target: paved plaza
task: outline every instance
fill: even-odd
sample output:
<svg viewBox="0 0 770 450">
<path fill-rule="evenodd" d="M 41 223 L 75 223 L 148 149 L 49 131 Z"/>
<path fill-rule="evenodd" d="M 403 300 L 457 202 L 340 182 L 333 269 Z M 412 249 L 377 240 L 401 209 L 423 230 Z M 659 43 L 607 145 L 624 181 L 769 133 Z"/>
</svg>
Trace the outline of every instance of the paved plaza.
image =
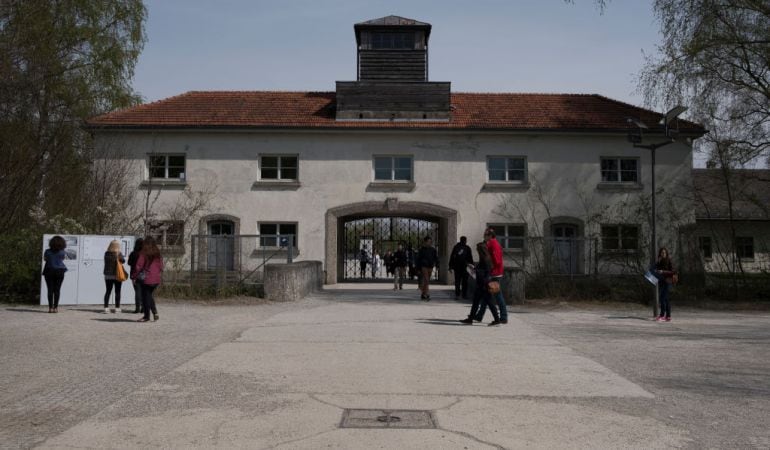
<svg viewBox="0 0 770 450">
<path fill-rule="evenodd" d="M 211 305 L 161 302 L 159 323 L 134 324 L 135 314 L 105 315 L 96 307 L 66 307 L 58 314 L 46 314 L 43 307 L 0 305 L 0 446 L 11 448 L 204 448 L 349 449 L 624 448 L 770 448 L 770 313 L 676 310 L 673 323 L 652 323 L 648 309 L 634 305 L 547 304 L 512 308 L 508 326 L 460 325 L 470 306 L 453 300 L 453 293 L 444 286 L 433 292 L 433 302 L 421 302 L 415 289 L 393 292 L 384 285 L 340 285 L 297 303 Z"/>
</svg>

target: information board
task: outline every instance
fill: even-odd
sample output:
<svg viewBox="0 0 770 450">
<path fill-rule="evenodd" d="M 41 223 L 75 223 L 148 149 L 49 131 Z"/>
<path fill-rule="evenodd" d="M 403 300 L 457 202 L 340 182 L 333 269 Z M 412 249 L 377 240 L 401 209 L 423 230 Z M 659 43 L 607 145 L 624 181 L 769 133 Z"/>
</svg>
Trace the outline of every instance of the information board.
<svg viewBox="0 0 770 450">
<path fill-rule="evenodd" d="M 106 288 L 103 272 L 104 268 L 104 255 L 110 243 L 115 239 L 121 243 L 121 252 L 127 260 L 128 255 L 133 248 L 135 238 L 131 236 L 70 235 L 61 235 L 67 243 L 65 264 L 68 270 L 65 275 L 61 290 L 60 305 L 88 304 L 103 305 L 103 298 Z M 133 284 L 129 281 L 122 283 L 121 296 L 121 307 L 134 308 L 134 291 Z M 44 280 L 41 275 L 40 305 L 47 305 L 47 288 Z M 56 235 L 48 234 L 43 236 L 43 252 L 47 249 L 49 240 Z M 114 298 L 115 294 L 113 289 L 109 303 L 114 306 Z M 41 271 L 44 264 L 41 251 Z M 123 266 L 128 268 L 127 263 Z"/>
</svg>

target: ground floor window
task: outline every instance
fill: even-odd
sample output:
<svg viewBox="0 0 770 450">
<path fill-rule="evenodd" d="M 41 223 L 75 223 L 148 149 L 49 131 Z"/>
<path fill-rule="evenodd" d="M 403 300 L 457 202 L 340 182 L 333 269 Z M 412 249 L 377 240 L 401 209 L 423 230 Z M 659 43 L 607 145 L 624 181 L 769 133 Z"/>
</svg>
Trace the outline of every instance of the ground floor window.
<svg viewBox="0 0 770 450">
<path fill-rule="evenodd" d="M 699 236 L 699 248 L 701 255 L 704 259 L 712 259 L 712 244 L 710 236 Z"/>
<path fill-rule="evenodd" d="M 184 248 L 184 221 L 159 221 L 150 225 L 148 234 L 154 238 L 162 249 L 181 250 Z"/>
<path fill-rule="evenodd" d="M 517 251 L 524 251 L 525 247 L 526 231 L 527 229 L 525 224 L 487 224 L 487 227 L 495 230 L 496 238 L 504 250 Z"/>
<path fill-rule="evenodd" d="M 604 251 L 615 252 L 622 252 L 620 251 L 633 252 L 638 251 L 639 247 L 639 227 L 636 225 L 622 224 L 601 225 L 601 231 L 602 247 Z"/>
<path fill-rule="evenodd" d="M 743 259 L 754 259 L 754 241 L 753 237 L 736 237 L 736 253 L 738 258 Z"/>
<path fill-rule="evenodd" d="M 294 239 L 292 245 L 296 249 L 298 244 L 297 229 L 297 223 L 269 223 L 260 223 L 258 227 L 260 238 L 260 247 L 287 247 L 289 243 L 289 239 L 293 235 Z"/>
</svg>

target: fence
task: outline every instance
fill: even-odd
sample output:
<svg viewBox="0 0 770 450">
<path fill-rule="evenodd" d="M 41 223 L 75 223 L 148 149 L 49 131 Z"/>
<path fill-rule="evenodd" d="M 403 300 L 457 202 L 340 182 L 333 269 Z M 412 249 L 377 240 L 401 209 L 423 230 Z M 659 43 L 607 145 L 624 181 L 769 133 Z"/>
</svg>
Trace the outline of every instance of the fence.
<svg viewBox="0 0 770 450">
<path fill-rule="evenodd" d="M 296 235 L 192 235 L 190 246 L 190 286 L 197 288 L 214 288 L 217 293 L 234 293 L 245 292 L 261 294 L 264 281 L 264 270 L 266 265 L 273 263 L 291 263 L 296 255 Z"/>
<path fill-rule="evenodd" d="M 598 239 L 590 238 L 564 238 L 542 237 L 529 237 L 524 240 L 519 248 L 509 248 L 504 250 L 504 255 L 506 266 L 516 267 L 529 274 L 571 276 L 586 275 L 594 275 L 598 273 L 599 267 Z"/>
</svg>

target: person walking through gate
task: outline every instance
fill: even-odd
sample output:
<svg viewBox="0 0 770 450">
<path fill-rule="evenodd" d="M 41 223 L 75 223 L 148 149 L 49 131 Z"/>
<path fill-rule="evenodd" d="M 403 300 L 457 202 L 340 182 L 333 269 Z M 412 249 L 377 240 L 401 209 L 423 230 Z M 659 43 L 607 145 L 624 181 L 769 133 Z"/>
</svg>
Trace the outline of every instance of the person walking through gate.
<svg viewBox="0 0 770 450">
<path fill-rule="evenodd" d="M 481 305 L 485 305 L 489 307 L 494 319 L 488 326 L 495 326 L 501 323 L 496 305 L 489 291 L 488 285 L 491 280 L 490 274 L 492 265 L 491 259 L 485 243 L 480 241 L 477 245 L 478 259 L 478 263 L 474 266 L 475 271 L 476 287 L 474 291 L 474 295 L 470 313 L 466 319 L 459 321 L 464 324 L 472 325 L 474 320 L 481 321 L 481 319 L 476 319 L 479 313 Z"/>
<path fill-rule="evenodd" d="M 359 255 L 360 271 L 360 278 L 364 279 L 365 277 L 366 279 L 366 267 L 369 259 L 368 256 L 366 249 L 362 248 L 360 251 Z"/>
<path fill-rule="evenodd" d="M 396 251 L 393 256 L 394 284 L 394 290 L 401 289 L 402 291 L 405 277 L 406 277 L 406 270 L 408 263 L 407 253 L 404 249 L 402 244 L 399 244 Z"/>
<path fill-rule="evenodd" d="M 132 312 L 135 314 L 143 312 L 143 307 L 141 293 L 141 287 L 135 279 L 134 274 L 136 271 L 136 264 L 142 248 L 143 242 L 142 237 L 135 240 L 133 251 L 129 255 L 128 262 L 130 273 L 130 278 L 134 287 L 135 297 L 135 310 Z"/>
<path fill-rule="evenodd" d="M 473 265 L 473 258 L 471 249 L 467 244 L 467 238 L 463 235 L 455 246 L 452 251 L 449 262 L 449 270 L 454 272 L 455 288 L 455 298 L 459 299 L 461 294 L 464 299 L 467 299 L 468 287 L 468 274 L 467 269 L 468 265 Z"/>
<path fill-rule="evenodd" d="M 103 272 L 106 288 L 103 301 L 104 305 L 104 313 L 110 313 L 109 301 L 113 286 L 115 290 L 115 308 L 111 311 L 114 313 L 121 313 L 120 305 L 122 281 L 117 278 L 117 265 L 125 263 L 125 259 L 123 255 L 120 251 L 120 241 L 114 240 L 110 242 L 107 250 L 104 255 L 104 267 Z"/>
<path fill-rule="evenodd" d="M 484 238 L 491 260 L 492 264 L 490 272 L 490 282 L 497 282 L 501 288 L 497 292 L 492 295 L 495 300 L 500 311 L 500 323 L 507 324 L 508 320 L 507 308 L 505 302 L 502 291 L 504 270 L 502 254 L 502 248 L 496 239 L 496 235 L 494 229 L 490 227 L 485 230 L 484 234 Z M 481 322 L 486 309 L 486 305 L 482 303 L 476 319 Z"/>
<path fill-rule="evenodd" d="M 426 236 L 423 240 L 423 245 L 418 252 L 416 263 L 420 272 L 420 277 L 421 299 L 426 301 L 430 301 L 430 293 L 429 288 L 430 280 L 434 267 L 438 266 L 439 261 L 437 251 L 432 245 L 432 239 L 430 236 Z"/>
<path fill-rule="evenodd" d="M 45 262 L 42 274 L 46 283 L 47 291 L 47 297 L 49 309 L 48 313 L 58 313 L 58 306 L 60 299 L 61 288 L 67 268 L 64 262 L 66 255 L 65 251 L 66 245 L 65 239 L 58 235 L 53 237 L 49 241 L 49 249 L 45 250 L 44 255 Z"/>
<path fill-rule="evenodd" d="M 138 281 L 142 291 L 143 310 L 144 312 L 143 317 L 137 322 L 146 322 L 150 320 L 150 312 L 152 312 L 155 321 L 159 321 L 159 317 L 154 298 L 154 291 L 161 282 L 161 277 L 163 270 L 163 260 L 154 238 L 148 237 L 143 242 L 142 249 L 136 263 L 136 272 L 132 274 L 132 279 Z"/>
<path fill-rule="evenodd" d="M 371 270 L 372 274 L 372 278 L 375 279 L 377 278 L 379 270 L 380 270 L 382 261 L 380 256 L 378 252 L 374 250 L 372 265 Z"/>
<path fill-rule="evenodd" d="M 660 314 L 655 320 L 669 322 L 671 321 L 670 294 L 671 285 L 675 283 L 675 278 L 677 274 L 673 267 L 672 261 L 669 255 L 667 248 L 663 247 L 659 250 L 657 261 L 655 267 L 658 282 L 660 309 Z"/>
</svg>

